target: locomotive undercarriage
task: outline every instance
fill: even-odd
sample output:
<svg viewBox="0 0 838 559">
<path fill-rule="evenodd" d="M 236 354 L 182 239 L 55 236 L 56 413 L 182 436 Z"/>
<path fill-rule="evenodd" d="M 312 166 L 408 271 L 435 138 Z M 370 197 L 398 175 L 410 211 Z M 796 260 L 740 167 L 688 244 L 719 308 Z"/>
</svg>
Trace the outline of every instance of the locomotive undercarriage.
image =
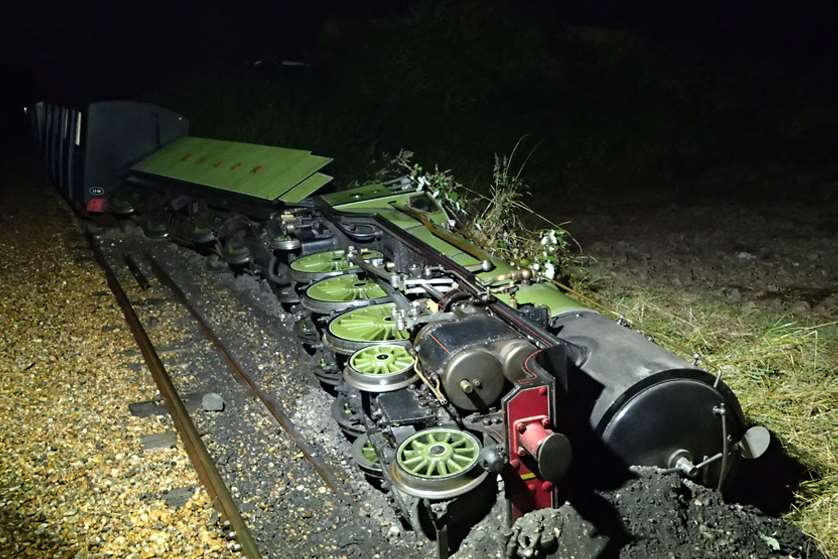
<svg viewBox="0 0 838 559">
<path fill-rule="evenodd" d="M 537 303 L 512 308 L 498 299 L 496 284 L 481 282 L 475 273 L 492 269 L 489 260 L 465 268 L 378 216 L 343 213 L 319 202 L 288 209 L 265 208 L 241 213 L 183 193 L 176 196 L 136 186 L 118 191 L 110 200 L 110 212 L 137 221 L 149 237 L 166 238 L 205 253 L 212 263 L 264 278 L 293 317 L 300 343 L 316 365 L 316 378 L 334 398 L 331 415 L 352 445 L 352 458 L 371 484 L 387 492 L 407 525 L 439 542 L 441 556 L 457 546 L 470 527 L 500 507 L 509 522 L 533 509 L 558 506 L 581 477 L 605 477 L 637 463 L 671 469 L 721 489 L 734 472 L 738 456 L 759 454 L 764 443 L 762 432 L 747 432 L 736 398 L 718 379 L 664 351 L 639 334 L 583 307 L 555 315 Z M 414 207 L 433 205 L 426 195 L 417 195 Z M 532 281 L 520 273 L 508 283 Z"/>
</svg>

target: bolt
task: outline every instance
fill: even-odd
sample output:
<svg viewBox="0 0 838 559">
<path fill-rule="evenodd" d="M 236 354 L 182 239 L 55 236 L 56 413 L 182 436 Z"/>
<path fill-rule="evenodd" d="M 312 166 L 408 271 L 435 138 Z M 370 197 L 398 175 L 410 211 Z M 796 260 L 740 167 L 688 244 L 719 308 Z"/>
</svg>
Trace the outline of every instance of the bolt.
<svg viewBox="0 0 838 559">
<path fill-rule="evenodd" d="M 477 388 L 481 387 L 481 383 L 482 384 L 479 378 L 475 378 L 471 381 L 473 385 L 473 386 Z"/>
<path fill-rule="evenodd" d="M 554 487 L 552 482 L 548 481 L 544 481 L 541 485 L 541 490 L 547 492 L 552 491 L 553 487 Z"/>
<path fill-rule="evenodd" d="M 516 428 L 519 433 L 523 433 L 526 431 L 527 427 L 527 425 L 523 423 L 519 423 Z"/>
<path fill-rule="evenodd" d="M 549 419 L 547 418 L 545 418 L 541 420 L 541 425 L 546 429 L 550 428 L 551 427 L 551 423 Z"/>
<path fill-rule="evenodd" d="M 512 458 L 509 463 L 511 467 L 516 469 L 520 466 L 521 462 L 516 458 Z"/>
<path fill-rule="evenodd" d="M 539 394 L 542 395 L 547 395 L 548 391 L 548 388 L 545 386 L 543 386 L 539 388 Z"/>
<path fill-rule="evenodd" d="M 519 447 L 517 451 L 517 455 L 520 457 L 522 457 L 526 456 L 527 453 L 525 449 L 521 447 Z"/>
<path fill-rule="evenodd" d="M 462 391 L 466 394 L 470 394 L 473 392 L 474 388 L 471 382 L 470 383 L 467 379 L 463 379 L 459 382 L 459 386 Z"/>
</svg>

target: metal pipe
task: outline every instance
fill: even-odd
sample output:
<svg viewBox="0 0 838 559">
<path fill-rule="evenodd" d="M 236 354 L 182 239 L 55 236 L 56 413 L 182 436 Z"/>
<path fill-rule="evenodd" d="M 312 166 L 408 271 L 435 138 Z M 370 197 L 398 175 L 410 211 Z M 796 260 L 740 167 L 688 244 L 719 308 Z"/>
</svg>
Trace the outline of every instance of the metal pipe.
<svg viewBox="0 0 838 559">
<path fill-rule="evenodd" d="M 727 423 L 725 403 L 721 403 L 718 407 L 714 408 L 714 412 L 721 416 L 722 446 L 722 459 L 717 488 L 717 491 L 721 492 L 725 481 L 728 456 Z"/>
</svg>

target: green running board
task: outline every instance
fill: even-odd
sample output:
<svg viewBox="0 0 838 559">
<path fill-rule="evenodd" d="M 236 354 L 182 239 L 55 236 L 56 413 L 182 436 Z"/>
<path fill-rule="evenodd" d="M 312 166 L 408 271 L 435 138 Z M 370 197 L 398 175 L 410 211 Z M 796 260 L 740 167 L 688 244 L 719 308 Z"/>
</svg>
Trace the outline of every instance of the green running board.
<svg viewBox="0 0 838 559">
<path fill-rule="evenodd" d="M 131 167 L 131 171 L 144 174 L 178 180 L 269 201 L 277 200 L 291 204 L 299 202 L 327 184 L 333 178 L 318 171 L 331 162 L 331 158 L 313 155 L 310 151 L 184 136 L 163 147 Z"/>
</svg>

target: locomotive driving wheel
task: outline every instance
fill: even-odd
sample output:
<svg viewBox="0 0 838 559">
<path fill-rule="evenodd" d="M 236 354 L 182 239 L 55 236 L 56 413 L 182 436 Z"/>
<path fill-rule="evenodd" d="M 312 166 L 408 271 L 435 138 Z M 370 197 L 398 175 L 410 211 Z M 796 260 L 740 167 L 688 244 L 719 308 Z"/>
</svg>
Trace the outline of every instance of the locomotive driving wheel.
<svg viewBox="0 0 838 559">
<path fill-rule="evenodd" d="M 344 379 L 350 386 L 366 392 L 386 392 L 403 388 L 413 383 L 417 379 L 414 370 L 415 359 L 402 345 L 386 344 L 367 347 L 353 353 L 344 372 Z"/>
<path fill-rule="evenodd" d="M 299 258 L 290 262 L 290 276 L 292 280 L 301 283 L 307 283 L 356 270 L 357 266 L 349 261 L 345 250 L 338 250 L 324 251 L 311 254 Z M 383 258 L 383 254 L 375 250 L 361 249 L 358 253 L 363 260 L 374 260 Z"/>
<path fill-rule="evenodd" d="M 386 298 L 388 294 L 374 281 L 359 278 L 355 273 L 349 273 L 328 278 L 318 281 L 307 288 L 302 303 L 305 308 L 313 312 L 326 315 L 335 312 L 339 312 L 366 305 L 372 300 Z"/>
<path fill-rule="evenodd" d="M 449 499 L 463 494 L 477 487 L 489 473 L 478 466 L 480 444 L 475 436 L 467 432 L 452 428 L 434 427 L 417 432 L 403 441 L 397 449 L 396 458 L 390 467 L 390 473 L 395 487 L 408 494 L 416 497 L 436 500 Z"/>
<path fill-rule="evenodd" d="M 391 303 L 371 305 L 346 312 L 338 316 L 331 321 L 324 336 L 325 343 L 332 351 L 345 355 L 350 355 L 359 350 L 369 346 L 387 344 L 408 345 L 409 332 L 397 328 L 396 323 L 391 315 L 395 305 Z"/>
<path fill-rule="evenodd" d="M 383 476 L 383 471 L 380 460 L 373 445 L 365 434 L 355 439 L 352 445 L 352 456 L 359 468 L 366 474 L 373 477 L 379 478 Z"/>
</svg>

